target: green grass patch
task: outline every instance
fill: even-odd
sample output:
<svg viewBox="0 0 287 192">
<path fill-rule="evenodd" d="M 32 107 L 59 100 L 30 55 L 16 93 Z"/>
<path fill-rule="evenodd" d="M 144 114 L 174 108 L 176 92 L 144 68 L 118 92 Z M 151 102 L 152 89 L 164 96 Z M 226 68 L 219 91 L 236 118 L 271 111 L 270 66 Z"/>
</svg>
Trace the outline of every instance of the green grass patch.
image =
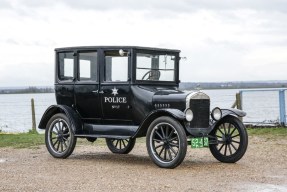
<svg viewBox="0 0 287 192">
<path fill-rule="evenodd" d="M 44 134 L 40 134 L 31 132 L 27 133 L 12 134 L 4 133 L 0 133 L 0 147 L 5 147 L 22 148 L 30 148 L 37 147 L 40 145 L 44 144 Z"/>
<path fill-rule="evenodd" d="M 261 136 L 276 137 L 278 136 L 283 137 L 287 137 L 287 130 L 286 126 L 285 128 L 283 127 L 279 128 L 273 127 L 270 127 L 266 128 L 247 128 L 248 132 L 249 135 L 256 136 Z"/>
</svg>

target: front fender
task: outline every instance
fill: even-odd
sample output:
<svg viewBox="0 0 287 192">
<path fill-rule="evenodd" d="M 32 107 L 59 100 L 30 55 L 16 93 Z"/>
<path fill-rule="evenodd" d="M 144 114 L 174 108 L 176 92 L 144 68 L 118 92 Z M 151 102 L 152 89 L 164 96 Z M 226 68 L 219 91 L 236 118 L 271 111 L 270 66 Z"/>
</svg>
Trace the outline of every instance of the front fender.
<svg viewBox="0 0 287 192">
<path fill-rule="evenodd" d="M 222 113 L 222 118 L 224 118 L 226 116 L 231 115 L 235 115 L 241 117 L 242 117 L 246 116 L 246 112 L 243 111 L 238 109 L 230 108 L 228 109 L 221 109 Z"/>
<path fill-rule="evenodd" d="M 161 116 L 169 116 L 174 118 L 178 120 L 178 121 L 182 121 L 185 120 L 185 113 L 177 109 L 159 109 L 151 112 L 147 115 L 139 127 L 137 131 L 133 137 L 140 137 L 145 136 L 148 128 L 152 121 L 153 121 L 157 118 Z"/>
<path fill-rule="evenodd" d="M 51 117 L 56 114 L 59 113 L 64 113 L 70 121 L 72 129 L 76 135 L 82 133 L 83 128 L 80 116 L 79 115 L 74 109 L 68 106 L 64 105 L 53 105 L 49 107 L 48 108 L 44 113 L 40 121 L 38 128 L 41 129 L 46 129 L 47 124 Z"/>
<path fill-rule="evenodd" d="M 246 112 L 243 111 L 238 109 L 231 108 L 229 109 L 221 109 L 222 113 L 222 118 L 219 120 L 215 122 L 209 127 L 208 132 L 210 133 L 217 125 L 221 121 L 229 116 L 233 116 L 242 117 L 246 116 Z"/>
</svg>

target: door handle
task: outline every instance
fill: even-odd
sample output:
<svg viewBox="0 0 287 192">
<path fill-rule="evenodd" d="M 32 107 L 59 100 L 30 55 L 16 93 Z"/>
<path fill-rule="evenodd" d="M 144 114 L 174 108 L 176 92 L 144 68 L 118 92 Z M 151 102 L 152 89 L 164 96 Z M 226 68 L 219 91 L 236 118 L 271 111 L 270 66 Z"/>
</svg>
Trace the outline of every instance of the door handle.
<svg viewBox="0 0 287 192">
<path fill-rule="evenodd" d="M 102 89 L 99 93 L 99 90 L 91 91 L 94 93 L 98 93 L 103 94 L 104 92 Z"/>
</svg>

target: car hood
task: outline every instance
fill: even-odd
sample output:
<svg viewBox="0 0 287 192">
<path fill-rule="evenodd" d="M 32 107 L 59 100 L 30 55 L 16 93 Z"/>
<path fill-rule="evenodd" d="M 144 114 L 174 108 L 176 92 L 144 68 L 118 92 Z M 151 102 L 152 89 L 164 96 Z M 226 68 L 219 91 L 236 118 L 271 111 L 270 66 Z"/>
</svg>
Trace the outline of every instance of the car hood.
<svg viewBox="0 0 287 192">
<path fill-rule="evenodd" d="M 185 92 L 175 89 L 159 89 L 157 88 L 154 93 L 153 98 L 153 107 L 154 105 L 155 109 L 166 108 L 174 108 L 183 111 L 186 109 L 186 97 L 191 93 L 189 92 Z"/>
</svg>

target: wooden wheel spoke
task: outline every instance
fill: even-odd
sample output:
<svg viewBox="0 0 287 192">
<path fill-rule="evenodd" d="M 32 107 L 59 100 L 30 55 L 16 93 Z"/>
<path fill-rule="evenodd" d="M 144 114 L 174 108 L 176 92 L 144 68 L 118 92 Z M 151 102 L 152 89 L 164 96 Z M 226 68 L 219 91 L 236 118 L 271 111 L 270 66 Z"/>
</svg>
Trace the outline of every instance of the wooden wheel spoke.
<svg viewBox="0 0 287 192">
<path fill-rule="evenodd" d="M 57 145 L 57 146 L 56 150 L 59 151 L 60 144 L 60 140 Z"/>
<path fill-rule="evenodd" d="M 56 140 L 53 144 L 52 142 L 52 144 L 55 149 L 55 145 L 60 141 L 58 140 Z"/>
<path fill-rule="evenodd" d="M 225 135 L 220 128 L 218 128 L 219 132 L 223 135 Z"/>
<path fill-rule="evenodd" d="M 164 146 L 164 160 L 168 159 L 166 158 L 167 154 L 167 150 Z"/>
<path fill-rule="evenodd" d="M 231 124 L 229 122 L 228 130 L 228 134 L 230 134 Z"/>
<path fill-rule="evenodd" d="M 65 141 L 63 143 L 66 149 L 68 148 L 68 147 Z"/>
<path fill-rule="evenodd" d="M 172 157 L 171 151 L 170 153 L 170 148 L 167 149 L 170 160 L 174 159 Z"/>
<path fill-rule="evenodd" d="M 240 136 L 240 134 L 235 134 L 237 135 L 230 137 L 233 138 Z"/>
<path fill-rule="evenodd" d="M 154 132 L 159 136 L 162 141 L 163 139 L 163 137 L 159 134 L 157 130 Z"/>
<path fill-rule="evenodd" d="M 53 130 L 52 133 L 55 133 L 53 134 L 58 135 L 58 133 L 57 132 Z"/>
<path fill-rule="evenodd" d="M 226 156 L 227 150 L 227 145 L 225 145 L 224 154 L 224 156 Z"/>
<path fill-rule="evenodd" d="M 162 144 L 158 145 L 154 148 L 157 149 L 158 149 L 158 148 L 163 146 L 165 144 Z"/>
<path fill-rule="evenodd" d="M 230 134 L 230 135 L 234 135 L 232 134 L 236 131 L 234 130 L 238 130 L 234 127 L 231 133 Z"/>
<path fill-rule="evenodd" d="M 235 143 L 240 144 L 240 142 L 238 141 L 236 141 L 232 139 L 231 141 Z"/>
<path fill-rule="evenodd" d="M 63 149 L 63 141 L 59 143 L 61 143 L 61 152 L 65 151 Z"/>
<path fill-rule="evenodd" d="M 162 137 L 165 138 L 166 136 L 164 132 L 162 125 L 160 128 L 161 129 Z"/>
<path fill-rule="evenodd" d="M 218 149 L 219 153 L 222 149 L 224 145 L 223 143 L 220 148 Z"/>
<path fill-rule="evenodd" d="M 230 154 L 231 155 L 232 155 L 232 151 L 229 143 L 228 147 Z"/>
<path fill-rule="evenodd" d="M 170 142 L 174 141 L 178 141 L 178 137 L 176 136 L 168 140 Z"/>
<path fill-rule="evenodd" d="M 158 142 L 162 142 L 162 140 L 157 139 L 153 138 L 153 141 Z"/>
<path fill-rule="evenodd" d="M 169 143 L 169 145 L 173 147 L 177 147 L 178 149 L 179 145 L 178 143 L 171 143 L 173 142 Z"/>
<path fill-rule="evenodd" d="M 124 140 L 122 140 L 124 148 L 126 148 L 126 144 L 125 144 Z"/>
<path fill-rule="evenodd" d="M 170 148 L 170 149 L 176 156 L 177 152 L 171 147 Z"/>
<path fill-rule="evenodd" d="M 119 141 L 120 140 L 115 140 L 116 142 L 115 147 L 117 148 Z"/>
<path fill-rule="evenodd" d="M 224 133 L 226 134 L 227 133 L 225 123 L 223 123 Z"/>
<path fill-rule="evenodd" d="M 164 149 L 164 148 L 163 146 L 158 155 L 161 156 L 162 153 Z"/>
<path fill-rule="evenodd" d="M 171 130 L 170 133 L 167 138 L 170 139 L 172 136 L 174 132 L 175 131 Z"/>
<path fill-rule="evenodd" d="M 233 144 L 232 142 L 230 143 L 234 150 L 237 151 L 237 149 Z"/>
</svg>

